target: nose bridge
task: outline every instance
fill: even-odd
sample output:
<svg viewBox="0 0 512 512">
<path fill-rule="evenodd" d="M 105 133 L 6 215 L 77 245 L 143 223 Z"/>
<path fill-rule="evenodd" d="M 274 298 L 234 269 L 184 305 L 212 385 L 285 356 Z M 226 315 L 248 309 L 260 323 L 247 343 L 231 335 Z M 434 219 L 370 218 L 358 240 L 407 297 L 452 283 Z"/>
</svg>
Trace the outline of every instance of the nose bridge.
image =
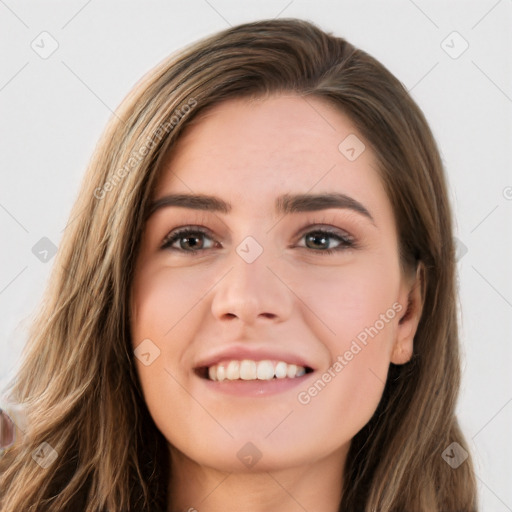
<svg viewBox="0 0 512 512">
<path fill-rule="evenodd" d="M 273 249 L 266 244 L 261 243 L 252 236 L 246 236 L 238 245 L 234 247 L 227 261 L 229 270 L 223 279 L 217 285 L 212 304 L 212 312 L 218 318 L 237 317 L 247 323 L 253 323 L 258 317 L 284 320 L 289 314 L 291 305 L 286 286 L 275 276 L 275 261 Z"/>
</svg>

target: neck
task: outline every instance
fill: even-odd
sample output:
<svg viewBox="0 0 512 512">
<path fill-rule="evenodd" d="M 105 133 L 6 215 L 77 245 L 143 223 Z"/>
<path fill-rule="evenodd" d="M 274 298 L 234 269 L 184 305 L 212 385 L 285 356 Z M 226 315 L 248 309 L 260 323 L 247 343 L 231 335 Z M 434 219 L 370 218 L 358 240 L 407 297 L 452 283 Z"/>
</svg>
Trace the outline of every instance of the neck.
<svg viewBox="0 0 512 512">
<path fill-rule="evenodd" d="M 199 465 L 175 449 L 171 447 L 171 480 L 169 486 L 168 512 L 212 512 L 222 510 L 242 510 L 246 512 L 304 512 L 304 510 L 315 510 L 315 512 L 337 512 L 341 501 L 343 468 L 348 446 L 328 456 L 300 467 L 284 468 L 258 472 L 254 471 L 242 473 L 236 472 L 226 472 Z"/>
</svg>

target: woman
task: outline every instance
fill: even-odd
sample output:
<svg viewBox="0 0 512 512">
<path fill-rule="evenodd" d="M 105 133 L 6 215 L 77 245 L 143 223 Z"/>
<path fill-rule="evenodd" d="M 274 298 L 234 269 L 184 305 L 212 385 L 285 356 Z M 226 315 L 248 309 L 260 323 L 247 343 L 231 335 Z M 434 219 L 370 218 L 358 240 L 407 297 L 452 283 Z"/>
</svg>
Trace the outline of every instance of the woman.
<svg viewBox="0 0 512 512">
<path fill-rule="evenodd" d="M 456 314 L 455 267 L 451 214 L 439 152 L 423 115 L 399 81 L 371 56 L 305 21 L 290 19 L 243 24 L 205 39 L 170 57 L 141 80 L 115 113 L 91 161 L 58 254 L 47 295 L 31 333 L 24 363 L 11 390 L 13 400 L 24 404 L 27 418 L 24 436 L 7 451 L 0 462 L 0 502 L 3 512 L 23 510 L 145 511 L 168 510 L 463 511 L 476 511 L 476 487 L 472 464 L 454 412 L 460 376 Z"/>
</svg>

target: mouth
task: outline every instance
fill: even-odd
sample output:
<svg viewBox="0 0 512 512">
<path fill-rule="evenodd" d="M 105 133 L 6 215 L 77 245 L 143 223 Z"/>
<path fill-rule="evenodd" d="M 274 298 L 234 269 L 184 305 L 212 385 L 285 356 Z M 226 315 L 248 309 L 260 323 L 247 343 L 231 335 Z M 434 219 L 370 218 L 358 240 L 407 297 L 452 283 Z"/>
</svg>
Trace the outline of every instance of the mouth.
<svg viewBox="0 0 512 512">
<path fill-rule="evenodd" d="M 245 382 L 256 381 L 268 381 L 296 379 L 313 372 L 313 369 L 307 366 L 302 366 L 278 360 L 259 360 L 243 359 L 241 360 L 227 360 L 208 366 L 200 366 L 194 370 L 196 374 L 203 379 L 216 382 L 229 381 Z"/>
</svg>

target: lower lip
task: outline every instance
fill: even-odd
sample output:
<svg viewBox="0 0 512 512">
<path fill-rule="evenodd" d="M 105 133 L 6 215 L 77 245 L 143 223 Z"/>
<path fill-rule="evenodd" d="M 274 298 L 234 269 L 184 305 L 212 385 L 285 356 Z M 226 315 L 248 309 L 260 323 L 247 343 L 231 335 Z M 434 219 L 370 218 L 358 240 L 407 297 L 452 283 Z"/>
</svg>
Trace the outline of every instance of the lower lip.
<svg viewBox="0 0 512 512">
<path fill-rule="evenodd" d="M 314 372 L 299 376 L 301 377 L 264 380 L 232 380 L 214 381 L 198 377 L 204 382 L 208 389 L 219 392 L 231 395 L 249 397 L 262 397 L 274 395 L 285 392 L 304 384 L 306 379 L 312 376 Z"/>
</svg>

